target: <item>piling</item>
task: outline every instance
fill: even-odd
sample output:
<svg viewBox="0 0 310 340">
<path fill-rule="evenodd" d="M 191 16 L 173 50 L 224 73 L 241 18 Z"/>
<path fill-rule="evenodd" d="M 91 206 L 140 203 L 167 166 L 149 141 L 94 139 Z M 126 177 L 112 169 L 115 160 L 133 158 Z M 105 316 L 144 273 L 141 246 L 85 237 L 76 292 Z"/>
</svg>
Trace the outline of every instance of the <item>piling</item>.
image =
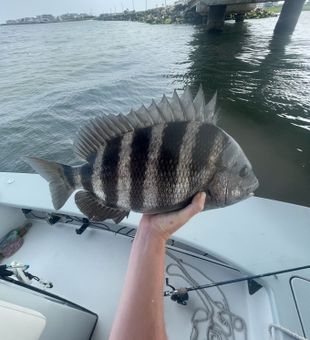
<svg viewBox="0 0 310 340">
<path fill-rule="evenodd" d="M 293 33 L 303 7 L 305 0 L 285 0 L 277 23 L 274 30 L 274 33 L 279 34 L 289 34 Z"/>
<path fill-rule="evenodd" d="M 245 13 L 237 13 L 234 18 L 236 23 L 241 22 L 243 22 L 245 18 Z"/>
<path fill-rule="evenodd" d="M 207 24 L 207 31 L 210 32 L 218 32 L 223 31 L 224 27 L 225 15 L 227 5 L 211 5 L 210 7 L 209 5 Z"/>
</svg>

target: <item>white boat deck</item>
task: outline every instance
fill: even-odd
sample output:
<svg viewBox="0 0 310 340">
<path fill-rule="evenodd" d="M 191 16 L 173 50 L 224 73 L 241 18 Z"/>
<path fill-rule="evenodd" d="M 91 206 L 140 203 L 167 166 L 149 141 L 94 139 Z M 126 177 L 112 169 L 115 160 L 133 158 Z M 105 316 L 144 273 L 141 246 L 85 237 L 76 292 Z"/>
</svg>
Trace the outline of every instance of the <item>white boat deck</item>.
<svg viewBox="0 0 310 340">
<path fill-rule="evenodd" d="M 182 228 L 173 235 L 175 239 L 190 244 L 194 247 L 208 252 L 223 259 L 227 262 L 242 268 L 245 272 L 254 274 L 278 270 L 310 264 L 309 242 L 310 238 L 310 208 L 295 205 L 271 200 L 253 197 L 234 205 L 220 209 L 211 210 L 199 214 L 193 218 Z M 47 182 L 37 174 L 9 173 L 0 172 L 0 205 L 54 212 Z M 74 194 L 58 213 L 72 214 L 76 216 L 83 216 L 74 203 Z M 128 218 L 121 222 L 136 229 L 142 214 L 131 212 Z M 261 254 L 258 256 L 249 256 L 249 254 Z"/>
<path fill-rule="evenodd" d="M 25 237 L 25 242 L 20 250 L 4 262 L 9 263 L 14 260 L 31 265 L 29 272 L 53 283 L 54 287 L 48 291 L 82 306 L 98 314 L 99 318 L 92 340 L 107 339 L 110 331 L 122 287 L 131 245 L 131 238 L 101 230 L 88 229 L 80 236 L 75 233 L 76 226 L 58 223 L 52 226 L 41 220 L 34 220 L 33 226 Z M 165 297 L 165 308 L 166 322 L 169 339 L 184 340 L 190 339 L 193 317 L 198 333 L 197 339 L 206 339 L 208 329 L 213 321 L 222 335 L 234 332 L 235 337 L 229 335 L 226 339 L 251 339 L 256 340 L 267 339 L 268 333 L 268 326 L 272 321 L 270 301 L 265 289 L 260 290 L 251 297 L 248 292 L 247 284 L 245 282 L 223 287 L 221 289 L 213 288 L 201 293 L 192 292 L 187 306 L 179 305 Z M 198 283 L 202 284 L 210 282 L 207 278 L 203 277 L 199 270 L 214 281 L 218 281 L 240 277 L 240 273 L 217 265 L 170 250 L 171 255 L 184 260 L 183 265 L 188 274 Z M 167 264 L 173 264 L 169 270 L 170 274 L 183 275 L 183 278 L 169 275 L 171 284 L 177 287 L 191 286 L 192 282 L 184 276 L 174 259 L 167 256 Z M 35 283 L 36 287 L 42 287 Z"/>
<path fill-rule="evenodd" d="M 214 256 L 240 269 L 243 274 L 256 274 L 302 266 L 310 264 L 309 242 L 310 238 L 310 208 L 254 197 L 229 207 L 203 212 L 191 219 L 188 224 L 175 233 L 174 239 Z M 18 252 L 18 260 L 30 263 L 33 273 L 54 282 L 53 292 L 98 313 L 100 320 L 94 339 L 105 339 L 108 335 L 125 273 L 131 241 L 120 236 L 94 230 L 88 230 L 79 238 L 67 224 L 63 229 L 59 223 L 52 227 L 36 221 L 22 249 Z M 229 295 L 231 311 L 247 320 L 249 334 L 254 333 L 247 339 L 256 339 L 256 333 L 259 339 L 266 339 L 266 327 L 265 314 L 269 321 L 270 301 L 273 318 L 276 322 L 300 335 L 308 335 L 305 330 L 310 328 L 310 322 L 305 313 L 299 318 L 291 286 L 291 278 L 298 276 L 303 277 L 305 282 L 310 280 L 310 269 L 264 279 L 265 291 L 261 290 L 253 296 L 248 296 L 245 283 L 224 288 L 238 290 Z M 0 173 L 0 236 L 17 224 L 23 217 L 19 210 L 13 209 L 10 213 L 8 207 L 25 208 L 47 212 L 55 212 L 52 206 L 47 182 L 36 174 Z M 188 307 L 177 305 L 169 300 L 166 301 L 167 325 L 170 339 L 187 339 L 192 325 L 183 321 L 185 316 L 187 321 L 191 319 L 194 310 L 202 300 L 195 302 L 192 297 Z M 237 273 L 201 261 L 190 258 L 200 268 L 214 280 L 232 278 Z M 84 217 L 76 207 L 72 196 L 58 213 Z M 135 213 L 131 213 L 123 223 L 131 228 L 136 228 L 142 215 Z M 298 303 L 309 300 L 309 283 L 303 291 Z M 178 287 L 188 285 L 183 282 L 175 283 L 174 277 L 170 283 Z M 206 279 L 200 277 L 198 281 L 204 283 Z M 300 310 L 308 307 L 303 305 Z M 167 257 L 167 263 L 172 260 Z"/>
</svg>

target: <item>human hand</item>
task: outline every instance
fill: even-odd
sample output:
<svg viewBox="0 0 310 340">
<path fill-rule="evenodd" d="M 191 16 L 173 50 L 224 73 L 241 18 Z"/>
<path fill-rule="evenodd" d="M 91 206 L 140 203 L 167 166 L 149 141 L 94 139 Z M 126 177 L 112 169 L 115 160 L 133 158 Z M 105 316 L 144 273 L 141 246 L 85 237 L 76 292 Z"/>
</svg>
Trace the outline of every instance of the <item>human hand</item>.
<svg viewBox="0 0 310 340">
<path fill-rule="evenodd" d="M 169 213 L 157 214 L 154 215 L 150 214 L 143 214 L 142 218 L 139 225 L 139 229 L 145 230 L 145 229 L 153 235 L 165 241 L 168 240 L 171 235 L 180 228 L 191 218 L 202 210 L 204 206 L 206 196 L 207 195 L 203 192 L 196 194 L 193 199 L 191 203 L 186 207 L 181 210 Z"/>
</svg>

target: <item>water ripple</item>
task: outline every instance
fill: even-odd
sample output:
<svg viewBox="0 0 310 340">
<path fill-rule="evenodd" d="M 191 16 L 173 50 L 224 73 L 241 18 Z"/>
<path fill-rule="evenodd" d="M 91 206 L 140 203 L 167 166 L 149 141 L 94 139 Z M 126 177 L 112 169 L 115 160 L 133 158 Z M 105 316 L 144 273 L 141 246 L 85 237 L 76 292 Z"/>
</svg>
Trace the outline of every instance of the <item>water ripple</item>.
<svg viewBox="0 0 310 340">
<path fill-rule="evenodd" d="M 152 98 L 159 99 L 163 93 L 170 94 L 174 88 L 182 89 L 188 83 L 197 88 L 202 82 L 208 98 L 217 90 L 221 115 L 220 121 L 224 128 L 238 140 L 248 155 L 261 182 L 260 195 L 310 205 L 310 139 L 310 28 L 308 24 L 310 13 L 303 12 L 292 38 L 275 39 L 272 34 L 276 19 L 249 20 L 242 25 L 227 23 L 222 35 L 207 35 L 202 28 L 184 25 L 151 25 L 127 22 L 101 22 L 93 21 L 38 25 L 12 26 L 0 27 L 0 171 L 31 171 L 19 158 L 24 155 L 36 155 L 72 164 L 79 161 L 72 153 L 72 142 L 80 125 L 90 118 L 105 113 L 127 113 L 132 107 L 137 108 L 143 103 L 150 105 Z"/>
</svg>

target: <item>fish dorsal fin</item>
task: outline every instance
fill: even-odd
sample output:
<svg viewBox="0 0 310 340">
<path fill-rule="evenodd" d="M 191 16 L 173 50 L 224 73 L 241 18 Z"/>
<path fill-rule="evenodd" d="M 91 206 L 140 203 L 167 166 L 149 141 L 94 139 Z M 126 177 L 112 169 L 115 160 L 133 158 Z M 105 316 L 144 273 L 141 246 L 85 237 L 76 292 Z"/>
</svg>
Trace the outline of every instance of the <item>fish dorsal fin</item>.
<svg viewBox="0 0 310 340">
<path fill-rule="evenodd" d="M 169 99 L 164 95 L 158 104 L 153 100 L 150 106 L 147 108 L 143 105 L 137 110 L 132 110 L 126 115 L 120 114 L 116 115 L 110 114 L 92 119 L 81 128 L 74 144 L 75 153 L 82 158 L 87 160 L 109 141 L 114 138 L 138 128 L 148 127 L 158 124 L 177 121 L 196 121 L 207 122 L 211 124 L 215 124 L 216 93 L 208 103 L 206 103 L 202 87 L 201 85 L 194 99 L 190 88 L 188 85 L 180 97 L 175 90 L 171 99 Z"/>
<path fill-rule="evenodd" d="M 170 103 L 165 95 L 163 95 L 162 99 L 158 106 L 159 108 L 163 114 L 165 118 L 165 121 L 172 121 L 174 120 L 174 116 L 172 107 L 171 107 Z"/>
<path fill-rule="evenodd" d="M 170 102 L 170 104 L 173 110 L 174 119 L 172 120 L 177 121 L 184 121 L 186 120 L 186 116 L 184 111 L 183 110 L 183 106 L 181 102 L 181 100 L 176 91 L 175 89 L 174 92 Z"/>
<path fill-rule="evenodd" d="M 183 111 L 185 114 L 186 119 L 191 121 L 193 120 L 196 120 L 196 117 L 197 113 L 193 102 L 193 98 L 192 93 L 189 86 L 187 86 L 184 91 L 181 97 L 181 101 L 183 109 Z"/>
<path fill-rule="evenodd" d="M 165 118 L 161 111 L 153 99 L 152 102 L 148 109 L 148 114 L 152 119 L 154 123 L 150 125 L 154 125 L 163 123 L 167 122 L 165 120 Z"/>
<path fill-rule="evenodd" d="M 207 104 L 205 107 L 204 114 L 207 119 L 206 121 L 211 124 L 216 125 L 217 119 L 218 118 L 216 109 L 217 97 L 217 90 L 211 99 Z"/>
</svg>

